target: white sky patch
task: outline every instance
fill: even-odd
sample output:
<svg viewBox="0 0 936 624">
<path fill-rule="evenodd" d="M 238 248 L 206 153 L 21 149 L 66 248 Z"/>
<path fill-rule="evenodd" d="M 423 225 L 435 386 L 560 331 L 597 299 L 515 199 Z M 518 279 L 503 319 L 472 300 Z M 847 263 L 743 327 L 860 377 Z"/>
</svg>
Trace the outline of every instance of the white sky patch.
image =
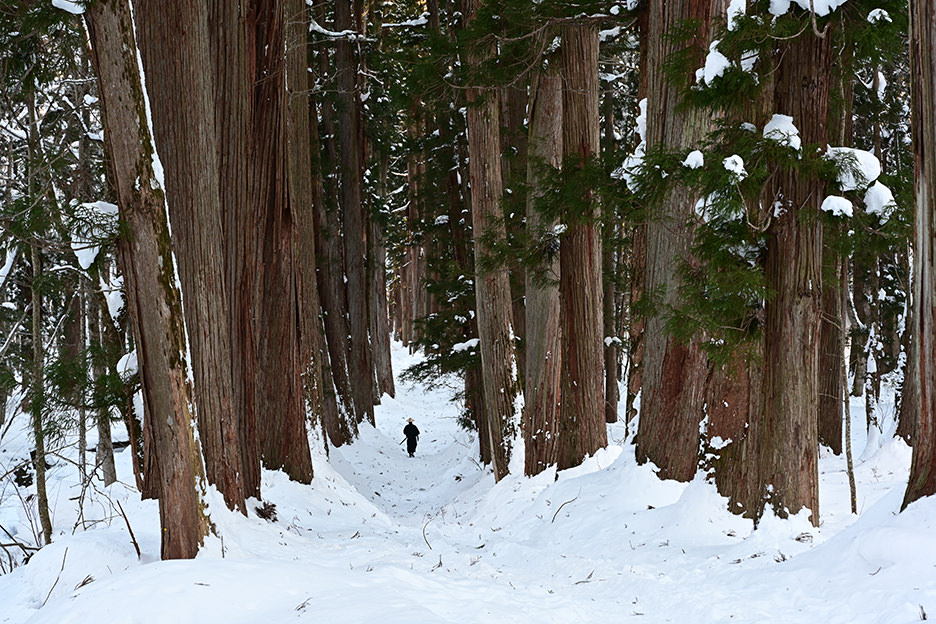
<svg viewBox="0 0 936 624">
<path fill-rule="evenodd" d="M 866 187 L 877 179 L 881 172 L 880 162 L 876 156 L 869 151 L 846 147 L 827 147 L 827 157 L 836 162 L 840 167 L 837 180 L 843 191 L 848 191 Z"/>
<path fill-rule="evenodd" d="M 732 173 L 736 176 L 736 181 L 742 180 L 748 175 L 744 167 L 744 161 L 739 155 L 735 154 L 728 157 L 723 160 L 723 165 L 726 170 Z"/>
<path fill-rule="evenodd" d="M 121 357 L 116 366 L 116 369 L 119 374 L 123 376 L 130 376 L 136 374 L 138 370 L 138 364 L 137 351 L 134 350 Z"/>
<path fill-rule="evenodd" d="M 763 130 L 763 136 L 776 142 L 781 145 L 789 147 L 799 151 L 801 147 L 801 141 L 798 128 L 794 125 L 792 116 L 778 114 L 774 114 L 765 126 Z"/>
<path fill-rule="evenodd" d="M 696 169 L 701 168 L 704 164 L 704 156 L 702 152 L 698 150 L 692 150 L 686 157 L 682 164 L 682 165 L 691 169 Z"/>
<path fill-rule="evenodd" d="M 853 205 L 849 199 L 839 196 L 831 195 L 824 199 L 820 207 L 822 211 L 827 212 L 835 216 L 840 216 L 851 217 L 853 214 Z"/>
</svg>

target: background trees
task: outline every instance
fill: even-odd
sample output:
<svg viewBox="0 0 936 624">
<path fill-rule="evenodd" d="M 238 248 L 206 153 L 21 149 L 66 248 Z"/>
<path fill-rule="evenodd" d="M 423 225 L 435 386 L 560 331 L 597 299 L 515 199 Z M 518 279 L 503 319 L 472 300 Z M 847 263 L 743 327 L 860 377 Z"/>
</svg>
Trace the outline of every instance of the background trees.
<svg viewBox="0 0 936 624">
<path fill-rule="evenodd" d="M 166 556 L 190 556 L 206 528 L 196 483 L 200 469 L 233 509 L 248 513 L 247 499 L 260 497 L 260 466 L 311 480 L 310 429 L 334 446 L 350 442 L 391 387 L 389 334 L 428 357 L 408 374 L 424 379 L 459 372 L 465 425 L 479 431 L 478 455 L 499 480 L 519 466 L 509 459 L 522 438 L 526 474 L 575 466 L 606 443 L 604 421 L 616 417 L 619 384 L 640 407 L 635 453 L 669 478 L 688 480 L 707 469 L 735 507 L 757 518 L 769 503 L 781 514 L 809 508 L 818 523 L 815 457 L 821 443 L 840 453 L 844 386 L 841 363 L 847 359 L 849 391 L 866 395 L 873 431 L 890 434 L 892 428 L 874 406 L 883 384 L 902 388 L 902 434 L 932 437 L 914 423 L 916 401 L 926 401 L 925 339 L 903 329 L 924 325 L 929 295 L 916 296 L 913 321 L 908 310 L 910 180 L 903 7 L 897 2 L 850 2 L 835 10 L 719 2 L 615 3 L 385 3 L 198 3 L 102 0 L 86 14 L 90 59 L 76 17 L 26 4 L 6 14 L 0 153 L 3 192 L 3 351 L 0 396 L 28 396 L 39 458 L 59 413 L 99 408 L 107 432 L 111 410 L 125 418 L 144 492 L 183 510 L 164 550 Z M 126 314 L 103 313 L 120 280 L 126 295 Z M 105 228 L 104 208 L 106 199 L 117 204 L 121 228 Z M 67 386 L 67 368 L 108 391 Z M 144 415 L 131 410 L 136 383 L 142 384 Z M 100 344 L 110 353 L 95 366 L 88 358 Z M 59 350 L 59 319 L 73 319 Z M 132 352 L 141 369 L 117 365 Z M 915 441 L 923 463 L 932 453 Z M 925 133 L 917 127 L 917 161 Z M 84 248 L 102 251 L 84 263 Z"/>
</svg>

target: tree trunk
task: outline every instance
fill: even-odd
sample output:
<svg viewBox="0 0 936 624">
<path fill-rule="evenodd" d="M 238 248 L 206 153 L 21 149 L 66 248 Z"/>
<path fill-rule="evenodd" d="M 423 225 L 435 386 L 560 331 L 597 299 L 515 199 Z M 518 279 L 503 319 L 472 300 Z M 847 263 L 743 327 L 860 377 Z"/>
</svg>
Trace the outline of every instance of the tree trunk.
<svg viewBox="0 0 936 624">
<path fill-rule="evenodd" d="M 344 281 L 344 266 L 336 170 L 337 158 L 334 97 L 324 97 L 321 101 L 322 135 L 320 139 L 317 115 L 311 117 L 313 159 L 317 158 L 322 201 L 315 203 L 316 249 L 320 258 L 317 263 L 319 270 L 318 284 L 321 298 L 331 374 L 341 403 L 341 421 L 330 437 L 332 444 L 339 446 L 357 436 L 357 422 L 354 416 L 353 398 L 350 383 L 348 358 L 350 353 L 348 320 Z M 334 79 L 329 73 L 330 69 L 327 51 L 321 50 L 317 52 L 318 80 L 324 84 Z M 325 3 L 319 3 L 314 9 L 320 24 L 325 24 Z M 321 148 L 317 146 L 321 139 Z"/>
<path fill-rule="evenodd" d="M 310 124 L 312 113 L 310 95 L 308 37 L 309 28 L 308 9 L 302 0 L 288 0 L 286 7 L 286 38 L 288 103 L 288 157 L 289 203 L 297 223 L 296 249 L 300 346 L 300 364 L 303 368 L 306 402 L 320 420 L 327 435 L 340 420 L 334 384 L 329 369 L 317 275 L 314 218 L 314 202 L 322 200 L 321 179 L 314 174 L 311 149 L 312 133 Z"/>
<path fill-rule="evenodd" d="M 146 490 L 159 499 L 162 559 L 194 557 L 209 528 L 201 490 L 195 485 L 202 480 L 201 463 L 192 428 L 193 404 L 186 371 L 184 326 L 180 294 L 177 288 L 165 200 L 152 169 L 154 153 L 136 54 L 137 48 L 128 3 L 123 0 L 102 0 L 89 6 L 86 15 L 103 110 L 106 144 L 116 186 L 121 220 L 127 227 L 120 241 L 118 254 L 127 294 L 127 304 L 138 347 L 145 414 Z M 147 21 L 153 26 L 159 26 L 159 15 Z M 153 67 L 153 79 L 159 80 L 160 72 Z M 156 32 L 143 35 L 161 40 Z M 179 17 L 188 24 L 188 14 Z M 162 50 L 170 57 L 172 48 Z"/>
<path fill-rule="evenodd" d="M 618 299 L 616 253 L 621 230 L 616 218 L 603 218 L 602 233 L 603 242 L 602 253 L 603 314 L 604 335 L 605 422 L 610 424 L 618 421 L 618 406 L 620 399 L 620 348 L 622 343 L 618 334 L 618 316 L 616 306 Z M 605 81 L 602 90 L 602 156 L 611 156 L 614 149 L 614 107 L 613 90 L 610 81 Z"/>
<path fill-rule="evenodd" d="M 230 315 L 231 298 L 225 264 L 225 224 L 222 219 L 220 168 L 238 170 L 229 142 L 217 140 L 211 46 L 216 41 L 209 36 L 209 8 L 202 3 L 183 0 L 168 3 L 134 0 L 135 14 L 152 113 L 154 138 L 166 173 L 166 192 L 172 225 L 172 239 L 178 262 L 195 384 L 200 442 L 205 456 L 205 476 L 222 492 L 230 509 L 245 510 L 245 476 L 250 469 L 241 453 L 243 437 L 238 420 L 243 414 L 234 405 Z M 229 34 L 229 22 L 223 22 L 219 32 Z M 232 202 L 231 210 L 237 212 L 237 204 Z M 178 39 L 179 31 L 188 35 Z"/>
<path fill-rule="evenodd" d="M 282 469 L 294 480 L 308 484 L 312 478 L 312 463 L 305 422 L 302 377 L 305 368 L 300 359 L 300 345 L 295 244 L 296 234 L 295 214 L 289 200 L 287 138 L 287 119 L 284 12 L 283 0 L 257 0 L 248 15 L 248 29 L 255 34 L 254 62 L 255 72 L 252 82 L 249 189 L 252 207 L 255 211 L 259 246 L 256 267 L 259 289 L 255 309 L 255 330 L 258 364 L 255 408 L 258 419 L 263 464 L 270 470 Z"/>
<path fill-rule="evenodd" d="M 503 268 L 483 269 L 489 251 L 482 239 L 489 236 L 496 242 L 503 242 L 506 236 L 500 205 L 503 193 L 500 153 L 499 98 L 496 90 L 487 92 L 475 85 L 467 90 L 468 104 L 467 118 L 472 222 L 474 238 L 476 312 L 482 364 L 483 410 L 479 417 L 484 423 L 495 479 L 499 480 L 507 475 L 515 424 L 514 402 L 517 391 L 515 355 L 511 322 L 511 297 L 508 271 Z M 464 52 L 466 65 L 475 70 L 494 55 L 495 51 L 491 43 L 479 43 Z M 470 25 L 483 0 L 469 0 L 465 6 L 465 24 Z"/>
<path fill-rule="evenodd" d="M 602 291 L 602 247 L 599 220 L 600 208 L 595 190 L 582 188 L 581 205 L 573 207 L 566 215 L 567 230 L 560 241 L 560 260 L 561 394 L 558 469 L 576 466 L 607 444 L 604 410 L 604 385 Z M 588 167 L 599 152 L 599 121 L 598 30 L 596 24 L 570 24 L 562 27 L 561 63 L 563 83 L 562 100 L 562 141 L 566 167 Z"/>
<path fill-rule="evenodd" d="M 526 342 L 527 366 L 525 379 L 523 431 L 525 454 L 525 474 L 533 476 L 558 463 L 558 443 L 560 408 L 561 359 L 559 282 L 559 259 L 555 249 L 548 247 L 553 244 L 554 229 L 559 221 L 545 218 L 536 207 L 536 201 L 546 192 L 540 179 L 541 167 L 560 168 L 562 158 L 562 78 L 554 63 L 545 71 L 534 77 L 530 97 L 530 132 L 527 173 L 528 187 L 526 229 L 532 239 L 543 242 L 542 265 L 526 272 Z"/>
<path fill-rule="evenodd" d="M 843 290 L 847 288 L 847 265 L 836 251 L 824 245 L 822 252 L 823 260 L 823 281 L 821 299 L 822 307 L 819 352 L 819 388 L 818 439 L 820 443 L 829 447 L 835 455 L 842 455 L 843 418 L 842 400 L 843 394 L 843 378 L 841 372 L 844 362 L 844 353 L 842 349 L 845 317 L 843 307 Z"/>
<path fill-rule="evenodd" d="M 360 103 L 356 85 L 357 67 L 353 43 L 348 37 L 339 37 L 336 42 L 336 67 L 337 109 L 343 120 L 338 126 L 341 166 L 341 199 L 348 320 L 350 328 L 349 374 L 355 412 L 358 422 L 368 421 L 374 425 L 373 365 L 368 334 L 369 324 L 367 305 L 366 262 L 367 238 L 362 199 L 362 169 L 363 161 L 361 138 Z M 337 0 L 335 7 L 335 29 L 340 32 L 354 29 L 351 11 L 351 1 Z"/>
<path fill-rule="evenodd" d="M 811 510 L 811 520 L 817 527 L 819 522 L 818 477 L 818 406 L 819 338 L 821 314 L 822 236 L 819 207 L 825 196 L 825 180 L 779 168 L 769 188 L 766 203 L 777 197 L 785 198 L 783 214 L 774 218 L 768 230 L 765 272 L 768 286 L 776 294 L 766 302 L 764 381 L 764 422 L 760 432 L 760 455 L 765 500 L 780 517 L 795 514 L 804 508 Z M 774 106 L 775 112 L 791 115 L 796 122 L 805 145 L 827 145 L 829 139 L 827 126 L 832 58 L 831 37 L 820 38 L 808 32 L 779 45 L 778 58 L 782 59 L 776 75 Z"/>
<path fill-rule="evenodd" d="M 638 414 L 635 404 L 642 390 L 643 380 L 643 366 L 645 349 L 644 334 L 646 323 L 644 315 L 635 312 L 645 293 L 646 249 L 646 224 L 638 224 L 630 229 L 631 247 L 626 261 L 630 286 L 627 294 L 629 315 L 628 325 L 627 374 L 627 395 L 625 401 L 625 418 L 628 423 Z M 646 99 L 649 81 L 648 56 L 649 49 L 648 40 L 651 36 L 649 29 L 649 7 L 643 4 L 638 10 L 636 25 L 639 33 L 638 101 Z"/>
<path fill-rule="evenodd" d="M 211 383 L 228 385 L 227 392 L 209 387 L 210 392 L 224 398 L 219 404 L 227 406 L 229 413 L 221 412 L 220 421 L 202 412 L 202 391 L 198 391 L 200 431 L 209 481 L 218 485 L 229 507 L 245 511 L 245 497 L 260 498 L 260 450 L 258 440 L 258 417 L 255 406 L 257 358 L 253 323 L 257 288 L 256 263 L 258 227 L 250 205 L 248 164 L 250 120 L 251 57 L 255 37 L 248 30 L 246 4 L 213 0 L 207 4 L 210 28 L 213 129 L 217 147 L 217 173 L 219 205 L 219 232 L 222 238 L 224 290 L 215 292 L 224 308 L 212 313 L 224 316 L 217 334 L 210 335 L 210 340 L 227 341 L 226 347 L 217 346 L 217 358 L 225 358 L 212 368 Z"/>
<path fill-rule="evenodd" d="M 700 346 L 701 337 L 695 336 L 686 344 L 671 337 L 665 329 L 667 319 L 663 313 L 647 318 L 644 334 L 641 407 L 636 453 L 639 462 L 653 462 L 660 470 L 659 477 L 687 481 L 695 475 L 698 457 L 699 431 L 707 372 L 707 359 Z M 727 3 L 723 0 L 683 0 L 678 2 L 650 3 L 648 20 L 649 41 L 647 56 L 648 96 L 646 140 L 649 147 L 661 144 L 670 149 L 693 146 L 711 129 L 711 115 L 702 109 L 679 111 L 680 94 L 662 68 L 670 57 L 679 50 L 679 44 L 665 34 L 686 19 L 698 20 L 697 34 L 689 46 L 700 67 L 709 42 L 712 16 L 723 16 Z M 685 188 L 675 188 L 646 223 L 646 244 L 645 291 L 662 299 L 654 302 L 661 310 L 677 305 L 682 280 L 678 269 L 680 263 L 689 259 L 695 200 Z"/>
<path fill-rule="evenodd" d="M 913 130 L 915 165 L 915 220 L 916 234 L 914 252 L 914 325 L 916 329 L 918 390 L 918 419 L 915 433 L 913 459 L 903 507 L 923 497 L 936 493 L 936 307 L 933 303 L 936 299 L 936 240 L 936 161 L 932 158 L 936 150 L 936 16 L 932 2 L 911 0 L 910 43 L 913 113 Z"/>
<path fill-rule="evenodd" d="M 95 451 L 96 455 L 95 469 L 101 469 L 101 477 L 106 487 L 117 480 L 112 437 L 110 406 L 104 405 L 99 405 L 96 410 L 95 418 L 98 440 Z M 108 314 L 107 309 L 96 306 L 89 320 L 89 343 L 104 353 L 108 353 L 103 335 L 101 314 Z M 92 376 L 96 386 L 102 383 L 108 371 L 106 364 L 97 358 L 92 368 Z"/>
<path fill-rule="evenodd" d="M 30 400 L 29 401 L 35 447 L 32 456 L 36 477 L 36 490 L 38 513 L 42 530 L 44 544 L 52 543 L 52 528 L 46 484 L 46 459 L 44 411 L 45 407 L 44 382 L 44 354 L 42 328 L 42 296 L 39 289 L 42 270 L 41 254 L 38 246 L 34 244 L 31 248 L 31 324 L 32 358 Z M 33 130 L 37 130 L 33 101 L 30 100 L 30 142 L 32 147 Z M 31 147 L 31 154 L 35 154 Z"/>
</svg>

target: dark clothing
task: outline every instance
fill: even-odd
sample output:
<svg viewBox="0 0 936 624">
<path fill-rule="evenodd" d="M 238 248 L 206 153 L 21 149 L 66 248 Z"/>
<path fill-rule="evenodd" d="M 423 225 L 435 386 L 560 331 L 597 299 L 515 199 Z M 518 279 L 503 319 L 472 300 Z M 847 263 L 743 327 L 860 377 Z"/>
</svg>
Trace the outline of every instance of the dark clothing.
<svg viewBox="0 0 936 624">
<path fill-rule="evenodd" d="M 414 456 L 418 441 L 418 437 L 420 433 L 417 427 L 413 423 L 409 423 L 404 427 L 403 432 L 406 437 L 407 445 L 407 451 L 411 457 Z"/>
</svg>

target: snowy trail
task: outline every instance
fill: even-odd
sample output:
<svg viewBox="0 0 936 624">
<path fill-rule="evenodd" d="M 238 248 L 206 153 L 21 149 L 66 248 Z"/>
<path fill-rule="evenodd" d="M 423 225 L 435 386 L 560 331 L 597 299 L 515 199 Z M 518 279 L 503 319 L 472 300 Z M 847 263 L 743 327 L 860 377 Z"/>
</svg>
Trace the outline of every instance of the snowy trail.
<svg viewBox="0 0 936 624">
<path fill-rule="evenodd" d="M 194 561 L 159 562 L 159 525 L 155 501 L 141 501 L 134 488 L 116 485 L 92 502 L 106 517 L 83 531 L 73 531 L 75 484 L 66 464 L 52 471 L 58 538 L 24 566 L 0 577 L 0 624 L 85 624 L 98 618 L 105 603 L 110 621 L 129 624 L 259 624 L 314 621 L 446 624 L 666 622 L 824 624 L 909 624 L 936 608 L 936 502 L 928 501 L 898 515 L 910 452 L 901 442 L 874 443 L 856 464 L 861 518 L 850 515 L 842 459 L 825 455 L 820 460 L 823 527 L 815 529 L 804 515 L 782 521 L 770 516 L 752 533 L 751 522 L 726 512 L 726 503 L 702 477 L 689 484 L 658 480 L 651 466 L 636 466 L 624 424 L 609 427 L 610 445 L 579 467 L 558 474 L 551 470 L 531 479 L 512 474 L 496 485 L 490 472 L 478 465 L 476 436 L 459 428 L 450 390 L 399 387 L 396 399 L 385 398 L 376 413 L 377 426 L 362 425 L 358 441 L 325 454 L 320 441 L 313 444 L 315 477 L 311 486 L 289 481 L 282 473 L 263 471 L 263 500 L 276 504 L 276 522 L 226 511 L 218 494 L 211 494 L 210 515 L 221 538 L 212 538 Z M 422 430 L 416 457 L 410 459 L 400 441 L 408 417 Z M 138 562 L 122 520 L 110 499 L 121 500 L 144 554 Z M 21 505 L 9 498 L 0 502 L 0 521 L 14 527 Z M 415 359 L 394 344 L 394 370 L 399 372 Z M 21 435 L 9 437 L 1 453 L 22 453 Z M 118 455 L 118 474 L 131 475 L 129 455 Z M 858 431 L 864 418 L 860 400 L 852 406 Z"/>
</svg>

